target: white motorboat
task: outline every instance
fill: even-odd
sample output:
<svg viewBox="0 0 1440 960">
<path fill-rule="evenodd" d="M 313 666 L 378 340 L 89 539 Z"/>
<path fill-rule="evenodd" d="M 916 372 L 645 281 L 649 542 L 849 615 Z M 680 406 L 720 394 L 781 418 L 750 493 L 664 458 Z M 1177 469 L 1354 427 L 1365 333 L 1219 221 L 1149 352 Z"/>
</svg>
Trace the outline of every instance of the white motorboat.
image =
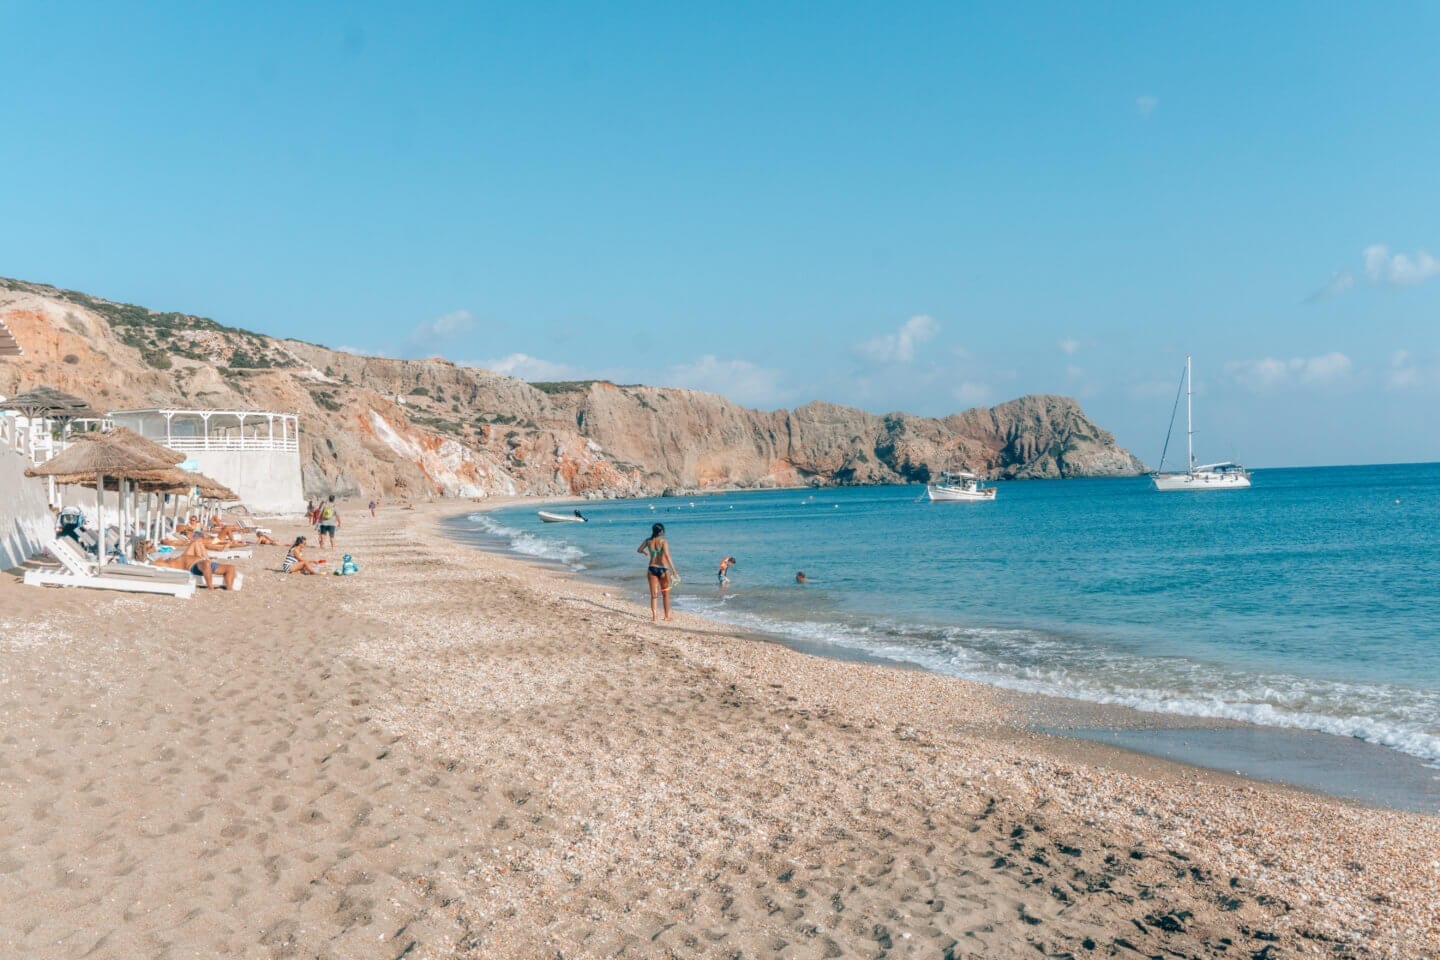
<svg viewBox="0 0 1440 960">
<path fill-rule="evenodd" d="M 588 522 L 587 518 L 583 517 L 577 511 L 572 514 L 562 514 L 543 510 L 539 510 L 538 515 L 542 521 L 548 523 L 581 523 Z"/>
<path fill-rule="evenodd" d="M 927 494 L 930 501 L 935 502 L 986 501 L 994 500 L 997 492 L 996 488 L 983 486 L 981 477 L 970 472 L 942 472 L 934 483 L 927 484 Z"/>
<path fill-rule="evenodd" d="M 1164 464 L 1179 398 L 1178 392 L 1159 467 L 1150 477 L 1155 490 L 1161 491 L 1243 489 L 1251 486 L 1250 474 L 1240 465 L 1227 461 L 1201 465 L 1196 465 L 1193 450 L 1193 432 L 1191 372 L 1191 358 L 1187 354 L 1184 381 L 1187 410 L 1187 471 L 1163 473 Z"/>
</svg>

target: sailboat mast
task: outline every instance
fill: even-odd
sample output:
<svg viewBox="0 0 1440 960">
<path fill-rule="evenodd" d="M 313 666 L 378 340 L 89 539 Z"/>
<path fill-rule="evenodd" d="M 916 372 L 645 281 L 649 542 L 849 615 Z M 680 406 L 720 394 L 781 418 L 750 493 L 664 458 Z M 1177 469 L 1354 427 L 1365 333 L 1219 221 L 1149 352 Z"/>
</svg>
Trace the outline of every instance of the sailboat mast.
<svg viewBox="0 0 1440 960">
<path fill-rule="evenodd" d="M 1187 450 L 1188 470 L 1193 473 L 1195 468 L 1195 459 L 1193 453 L 1193 427 L 1191 403 L 1192 390 L 1191 369 L 1191 357 L 1187 354 L 1186 371 L 1187 430 Z"/>
</svg>

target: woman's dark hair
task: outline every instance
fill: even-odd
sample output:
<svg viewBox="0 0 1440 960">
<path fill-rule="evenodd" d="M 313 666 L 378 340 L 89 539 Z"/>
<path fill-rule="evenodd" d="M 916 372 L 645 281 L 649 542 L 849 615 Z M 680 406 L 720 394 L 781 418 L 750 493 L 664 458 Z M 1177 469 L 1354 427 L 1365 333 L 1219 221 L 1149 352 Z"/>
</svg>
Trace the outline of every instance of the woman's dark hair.
<svg viewBox="0 0 1440 960">
<path fill-rule="evenodd" d="M 665 530 L 663 523 L 655 523 L 652 527 L 652 538 L 662 536 Z"/>
<path fill-rule="evenodd" d="M 302 535 L 297 537 L 291 547 L 292 551 L 296 547 L 306 542 L 306 537 Z"/>
</svg>

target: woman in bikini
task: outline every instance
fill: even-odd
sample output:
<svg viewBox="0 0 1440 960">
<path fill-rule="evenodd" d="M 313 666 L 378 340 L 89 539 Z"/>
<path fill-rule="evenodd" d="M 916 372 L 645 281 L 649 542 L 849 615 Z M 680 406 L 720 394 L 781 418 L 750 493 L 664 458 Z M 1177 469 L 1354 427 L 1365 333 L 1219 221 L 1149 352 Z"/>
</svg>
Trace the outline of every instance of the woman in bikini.
<svg viewBox="0 0 1440 960">
<path fill-rule="evenodd" d="M 306 542 L 306 537 L 298 536 L 288 551 L 282 563 L 282 572 L 286 574 L 316 575 L 321 574 L 317 564 L 324 561 L 309 562 L 304 559 L 304 549 Z"/>
<path fill-rule="evenodd" d="M 637 548 L 637 553 L 647 555 L 648 560 L 647 575 L 650 593 L 650 604 L 653 621 L 659 619 L 657 613 L 657 598 L 663 598 L 664 619 L 668 621 L 672 620 L 670 605 L 670 591 L 672 574 L 678 576 L 671 557 L 668 544 L 664 536 L 664 524 L 657 523 L 652 526 L 652 534 Z"/>
</svg>

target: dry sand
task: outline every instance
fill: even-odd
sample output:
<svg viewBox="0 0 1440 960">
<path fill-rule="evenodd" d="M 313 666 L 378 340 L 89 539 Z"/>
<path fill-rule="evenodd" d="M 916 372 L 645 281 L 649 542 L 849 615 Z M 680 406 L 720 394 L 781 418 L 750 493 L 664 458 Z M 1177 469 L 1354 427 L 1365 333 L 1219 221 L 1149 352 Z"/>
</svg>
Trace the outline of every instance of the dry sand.
<svg viewBox="0 0 1440 960">
<path fill-rule="evenodd" d="M 436 527 L 454 503 L 369 516 L 349 508 L 339 541 L 363 566 L 358 578 L 280 576 L 281 547 L 258 548 L 241 593 L 200 593 L 192 600 L 23 587 L 12 574 L 0 581 L 0 957 L 125 957 L 1143 957 L 1440 956 L 1440 818 L 1378 811 L 1069 741 L 1028 736 L 1008 702 L 987 687 L 924 673 L 808 656 L 688 617 L 657 627 L 638 606 L 597 586 L 453 544 Z"/>
</svg>

